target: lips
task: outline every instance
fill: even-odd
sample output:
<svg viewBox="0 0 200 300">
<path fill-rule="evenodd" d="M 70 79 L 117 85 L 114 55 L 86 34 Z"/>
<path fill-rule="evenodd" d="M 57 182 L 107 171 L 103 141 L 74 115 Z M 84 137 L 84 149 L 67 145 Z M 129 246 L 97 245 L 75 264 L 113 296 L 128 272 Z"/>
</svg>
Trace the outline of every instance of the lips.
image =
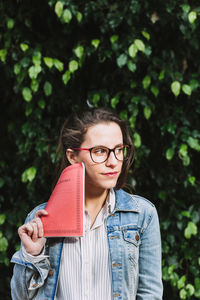
<svg viewBox="0 0 200 300">
<path fill-rule="evenodd" d="M 102 175 L 110 177 L 113 177 L 117 175 L 119 173 L 117 172 L 109 172 L 105 173 L 102 173 Z"/>
</svg>

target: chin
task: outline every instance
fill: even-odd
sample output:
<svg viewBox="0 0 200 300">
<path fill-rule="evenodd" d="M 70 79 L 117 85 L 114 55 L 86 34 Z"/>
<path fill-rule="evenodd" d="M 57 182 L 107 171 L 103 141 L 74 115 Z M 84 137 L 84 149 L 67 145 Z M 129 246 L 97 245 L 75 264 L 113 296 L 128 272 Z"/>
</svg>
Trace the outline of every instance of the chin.
<svg viewBox="0 0 200 300">
<path fill-rule="evenodd" d="M 111 183 L 108 182 L 107 184 L 102 185 L 102 187 L 106 189 L 110 189 L 115 187 L 117 183 L 117 181 L 113 182 L 109 182 Z"/>
</svg>

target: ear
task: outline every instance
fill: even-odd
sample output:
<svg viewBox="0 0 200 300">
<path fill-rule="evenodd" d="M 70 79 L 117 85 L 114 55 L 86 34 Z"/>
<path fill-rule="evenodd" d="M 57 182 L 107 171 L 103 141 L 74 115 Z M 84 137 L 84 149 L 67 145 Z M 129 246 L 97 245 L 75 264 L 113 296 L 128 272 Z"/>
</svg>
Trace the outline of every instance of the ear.
<svg viewBox="0 0 200 300">
<path fill-rule="evenodd" d="M 71 164 L 79 163 L 79 160 L 76 152 L 71 149 L 67 149 L 66 151 L 66 155 L 68 160 L 70 163 Z"/>
</svg>

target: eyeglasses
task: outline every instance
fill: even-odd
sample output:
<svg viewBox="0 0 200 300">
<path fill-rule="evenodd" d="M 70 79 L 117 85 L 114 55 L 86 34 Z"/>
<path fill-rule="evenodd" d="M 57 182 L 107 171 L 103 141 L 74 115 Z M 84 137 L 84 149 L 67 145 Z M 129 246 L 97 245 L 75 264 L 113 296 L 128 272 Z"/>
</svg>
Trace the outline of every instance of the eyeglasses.
<svg viewBox="0 0 200 300">
<path fill-rule="evenodd" d="M 90 152 L 90 155 L 93 162 L 98 163 L 102 163 L 106 161 L 109 157 L 110 153 L 113 152 L 117 160 L 122 161 L 128 157 L 128 151 L 130 147 L 127 145 L 121 145 L 119 146 L 114 147 L 116 148 L 111 149 L 104 146 L 97 146 L 90 148 L 71 148 L 74 150 L 85 150 Z"/>
</svg>

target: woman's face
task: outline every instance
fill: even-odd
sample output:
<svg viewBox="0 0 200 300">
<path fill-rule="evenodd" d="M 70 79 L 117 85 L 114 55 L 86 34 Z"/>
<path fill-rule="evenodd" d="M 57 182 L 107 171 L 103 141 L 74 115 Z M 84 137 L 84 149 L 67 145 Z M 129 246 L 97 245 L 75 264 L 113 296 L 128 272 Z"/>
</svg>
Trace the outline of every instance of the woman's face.
<svg viewBox="0 0 200 300">
<path fill-rule="evenodd" d="M 86 171 L 86 191 L 90 188 L 90 192 L 94 191 L 102 192 L 108 189 L 113 188 L 116 184 L 122 168 L 122 161 L 117 160 L 113 152 L 111 152 L 108 158 L 105 162 L 101 163 L 96 163 L 92 161 L 89 151 L 85 150 L 80 150 L 76 158 L 76 162 L 84 162 Z M 116 146 L 123 145 L 123 138 L 121 130 L 118 124 L 114 122 L 107 123 L 100 123 L 96 125 L 89 127 L 86 134 L 83 142 L 79 148 L 91 148 L 97 146 L 104 146 L 111 149 L 115 148 Z"/>
</svg>

